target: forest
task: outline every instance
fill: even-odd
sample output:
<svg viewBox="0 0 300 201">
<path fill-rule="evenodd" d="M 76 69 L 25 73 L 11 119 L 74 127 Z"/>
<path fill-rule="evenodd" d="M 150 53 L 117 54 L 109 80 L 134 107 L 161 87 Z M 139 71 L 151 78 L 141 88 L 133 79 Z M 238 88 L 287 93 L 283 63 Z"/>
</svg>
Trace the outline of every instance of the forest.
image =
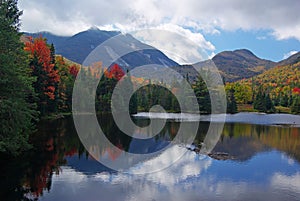
<svg viewBox="0 0 300 201">
<path fill-rule="evenodd" d="M 262 112 L 268 112 L 272 113 L 276 112 L 280 112 L 283 110 L 286 112 L 290 112 L 294 114 L 300 114 L 300 63 L 299 61 L 293 64 L 282 66 L 278 66 L 266 71 L 261 74 L 248 79 L 244 79 L 236 82 L 230 83 L 226 83 L 225 87 L 227 91 L 234 90 L 234 94 L 237 104 L 249 104 L 256 110 Z"/>
<path fill-rule="evenodd" d="M 0 41 L 6 41 L 1 44 L 1 50 L 0 54 L 1 66 L 0 72 L 1 80 L 0 106 L 1 126 L 0 152 L 13 155 L 17 155 L 30 148 L 28 141 L 29 135 L 35 131 L 35 125 L 40 119 L 47 118 L 56 118 L 66 114 L 71 114 L 72 104 L 72 94 L 74 82 L 77 75 L 80 70 L 81 75 L 87 78 L 87 83 L 93 79 L 99 79 L 100 74 L 104 73 L 98 86 L 95 99 L 96 103 L 96 110 L 99 112 L 111 112 L 111 98 L 113 90 L 118 81 L 126 74 L 119 65 L 114 64 L 108 68 L 103 68 L 101 62 L 95 63 L 89 67 L 83 67 L 55 54 L 55 48 L 53 44 L 47 44 L 47 40 L 41 36 L 35 38 L 23 36 L 19 31 L 19 17 L 21 14 L 17 7 L 16 1 L 5 1 L 1 6 L 1 28 L 2 32 Z M 143 88 L 136 93 L 131 100 L 130 105 L 130 112 L 135 113 L 138 111 L 147 111 L 149 107 L 155 104 L 159 104 L 158 100 L 170 101 L 165 104 L 167 111 L 179 112 L 179 108 L 173 96 L 163 88 L 158 88 L 148 80 L 149 85 Z M 126 76 L 124 80 L 132 85 L 130 76 Z M 205 91 L 202 95 L 207 96 L 209 92 Z M 208 113 L 207 108 L 204 112 Z"/>
<path fill-rule="evenodd" d="M 35 130 L 35 126 L 40 119 L 47 118 L 56 118 L 72 113 L 72 93 L 75 80 L 78 73 L 86 77 L 87 82 L 92 79 L 99 79 L 102 74 L 96 93 L 95 102 L 97 112 L 111 112 L 111 99 L 114 88 L 121 79 L 132 89 L 133 85 L 138 82 L 146 82 L 145 86 L 136 91 L 130 100 L 129 109 L 131 114 L 143 111 L 148 111 L 154 105 L 162 105 L 167 112 L 181 112 L 180 107 L 174 95 L 183 81 L 174 79 L 171 85 L 172 90 L 157 85 L 157 81 L 134 77 L 125 71 L 123 67 L 115 63 L 108 67 L 103 67 L 100 61 L 90 66 L 81 66 L 55 53 L 55 48 L 53 44 L 48 44 L 46 39 L 42 35 L 36 38 L 23 36 L 19 29 L 20 24 L 19 19 L 22 13 L 18 10 L 17 1 L 11 0 L 1 1 L 0 14 L 0 25 L 1 29 L 0 40 L 0 104 L 0 123 L 1 127 L 0 144 L 0 152 L 12 155 L 17 155 L 31 148 L 28 138 Z M 227 113 L 238 113 L 238 104 L 250 104 L 254 111 L 267 112 L 277 112 L 279 107 L 289 108 L 292 113 L 299 114 L 300 110 L 300 70 L 300 62 L 290 65 L 277 67 L 255 77 L 231 83 L 226 83 L 225 87 L 227 96 Z M 212 111 L 209 91 L 203 79 L 199 75 L 196 80 L 190 83 L 188 74 L 184 79 L 191 85 L 198 102 L 200 114 L 208 114 Z M 119 103 L 123 102 L 121 95 Z"/>
</svg>

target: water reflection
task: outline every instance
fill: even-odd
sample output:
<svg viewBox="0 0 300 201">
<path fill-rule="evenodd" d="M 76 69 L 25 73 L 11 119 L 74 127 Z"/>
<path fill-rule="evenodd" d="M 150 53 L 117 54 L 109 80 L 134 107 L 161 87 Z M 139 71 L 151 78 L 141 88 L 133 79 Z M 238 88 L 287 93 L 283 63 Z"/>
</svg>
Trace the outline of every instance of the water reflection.
<svg viewBox="0 0 300 201">
<path fill-rule="evenodd" d="M 283 152 L 300 162 L 300 129 L 296 127 L 284 126 L 272 126 L 262 125 L 240 124 L 230 123 L 226 124 L 220 141 L 214 150 L 222 151 L 230 153 L 238 159 L 242 161 L 247 160 L 253 156 L 257 153 L 267 151 L 271 149 L 275 149 Z"/>
<path fill-rule="evenodd" d="M 249 165 L 238 163 L 225 162 L 216 161 L 208 157 L 203 158 L 192 152 L 182 160 L 165 170 L 152 174 L 140 176 L 123 173 L 111 174 L 107 172 L 97 173 L 89 176 L 68 167 L 63 167 L 63 173 L 58 177 L 53 177 L 53 183 L 56 188 L 53 188 L 49 194 L 45 195 L 41 199 L 50 200 L 83 200 L 88 198 L 90 200 L 108 200 L 296 200 L 299 196 L 299 184 L 297 181 L 299 173 L 299 165 L 286 167 L 284 161 L 280 161 L 280 154 L 273 152 L 269 154 L 263 154 L 248 161 Z M 280 163 L 279 167 L 271 168 L 269 164 L 271 158 Z M 261 162 L 266 160 L 266 164 Z"/>
<path fill-rule="evenodd" d="M 2 200 L 22 200 L 38 198 L 42 200 L 297 200 L 300 196 L 300 128 L 284 126 L 271 126 L 231 123 L 225 124 L 222 136 L 213 152 L 225 152 L 235 157 L 231 160 L 221 161 L 190 151 L 170 167 L 156 173 L 144 175 L 133 175 L 129 172 L 142 172 L 146 169 L 152 169 L 165 163 L 173 156 L 180 152 L 185 151 L 186 147 L 180 142 L 171 144 L 171 148 L 156 156 L 141 162 L 132 163 L 130 168 L 122 172 L 116 172 L 100 164 L 90 156 L 81 143 L 74 129 L 72 119 L 65 119 L 41 123 L 37 133 L 31 139 L 36 148 L 15 160 L 9 159 L 1 155 L 1 192 L 0 196 Z M 131 151 L 152 150 L 159 149 L 167 143 L 174 139 L 181 123 L 173 121 L 167 123 L 162 132 L 151 140 L 144 144 L 138 143 L 133 139 L 119 132 L 109 117 L 105 117 L 102 121 L 102 125 L 109 139 L 122 150 Z M 99 157 L 104 157 L 113 162 L 120 157 L 120 153 L 110 149 L 104 143 L 100 146 L 90 147 L 89 151 L 95 151 Z M 204 139 L 209 123 L 201 122 L 194 144 L 201 147 Z M 136 123 L 140 125 L 148 125 L 148 119 L 138 119 Z"/>
</svg>

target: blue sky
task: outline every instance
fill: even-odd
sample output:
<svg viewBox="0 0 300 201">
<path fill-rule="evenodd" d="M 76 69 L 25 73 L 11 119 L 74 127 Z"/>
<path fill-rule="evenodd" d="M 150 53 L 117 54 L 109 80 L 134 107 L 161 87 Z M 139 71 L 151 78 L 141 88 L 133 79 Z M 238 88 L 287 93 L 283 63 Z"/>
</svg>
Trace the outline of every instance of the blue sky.
<svg viewBox="0 0 300 201">
<path fill-rule="evenodd" d="M 212 42 L 216 48 L 215 53 L 218 53 L 222 51 L 240 49 L 248 49 L 254 53 L 259 57 L 264 59 L 268 59 L 274 61 L 279 61 L 283 59 L 284 55 L 292 51 L 300 51 L 300 42 L 294 38 L 285 39 L 281 40 L 277 40 L 275 37 L 270 34 L 270 30 L 249 31 L 238 30 L 234 31 L 223 31 L 218 34 L 206 34 L 204 35 L 207 40 Z"/>
<path fill-rule="evenodd" d="M 71 35 L 87 29 L 93 26 L 106 30 L 117 30 L 123 33 L 130 33 L 134 31 L 152 28 L 176 33 L 159 38 L 155 33 L 151 35 L 145 32 L 138 34 L 138 38 L 160 49 L 170 57 L 180 63 L 193 63 L 203 59 L 200 52 L 196 52 L 197 48 L 205 51 L 210 56 L 225 50 L 231 50 L 245 48 L 250 50 L 258 56 L 267 59 L 278 61 L 290 53 L 300 51 L 300 0 L 243 0 L 226 0 L 222 1 L 216 0 L 151 0 L 147 1 L 141 0 L 113 0 L 107 1 L 91 0 L 87 1 L 77 0 L 54 0 L 50 1 L 30 0 L 19 0 L 19 8 L 23 10 L 21 31 L 33 32 L 48 31 L 58 35 Z M 191 40 L 195 45 L 190 45 L 185 39 Z M 176 56 L 167 53 L 172 51 Z M 181 39 L 175 34 L 181 34 Z"/>
</svg>

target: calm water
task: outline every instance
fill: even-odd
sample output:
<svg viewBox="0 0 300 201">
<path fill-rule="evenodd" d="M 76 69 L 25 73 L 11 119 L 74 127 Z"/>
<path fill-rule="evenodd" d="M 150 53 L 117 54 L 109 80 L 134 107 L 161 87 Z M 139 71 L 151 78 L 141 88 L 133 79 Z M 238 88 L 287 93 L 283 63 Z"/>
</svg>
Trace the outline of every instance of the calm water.
<svg viewBox="0 0 300 201">
<path fill-rule="evenodd" d="M 122 172 L 117 172 L 102 165 L 92 158 L 81 143 L 75 131 L 71 117 L 59 120 L 43 122 L 39 125 L 38 131 L 31 139 L 34 149 L 15 160 L 7 159 L 1 156 L 0 200 L 24 200 L 28 199 L 51 200 L 93 200 L 110 201 L 129 200 L 180 200 L 300 200 L 300 127 L 284 125 L 259 125 L 243 123 L 226 123 L 223 130 L 222 135 L 213 151 L 214 153 L 221 152 L 227 153 L 229 157 L 224 160 L 219 160 L 189 150 L 186 154 L 170 167 L 155 173 L 143 175 L 130 174 L 145 169 L 153 169 L 168 162 L 172 153 L 176 153 L 187 149 L 185 145 L 174 143 L 169 149 L 154 157 L 134 163 L 130 168 Z M 174 138 L 181 124 L 190 124 L 176 121 L 168 121 L 165 127 L 160 134 L 143 143 L 120 133 L 109 116 L 101 116 L 99 121 L 108 138 L 114 144 L 124 150 L 134 153 L 143 153 L 144 150 L 153 151 L 165 146 Z M 112 150 L 104 144 L 98 150 L 98 157 L 104 157 L 113 162 L 119 158 L 121 153 Z M 200 122 L 197 136 L 194 142 L 196 146 L 200 146 L 210 123 Z M 145 126 L 149 124 L 149 119 L 134 119 L 138 125 Z"/>
</svg>

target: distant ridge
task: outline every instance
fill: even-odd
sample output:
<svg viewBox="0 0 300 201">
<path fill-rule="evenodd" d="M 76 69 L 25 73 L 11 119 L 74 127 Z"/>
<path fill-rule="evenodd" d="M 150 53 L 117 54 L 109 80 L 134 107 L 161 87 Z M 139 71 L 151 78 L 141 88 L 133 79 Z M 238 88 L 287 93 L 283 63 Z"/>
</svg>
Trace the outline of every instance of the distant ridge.
<svg viewBox="0 0 300 201">
<path fill-rule="evenodd" d="M 40 35 L 48 39 L 48 43 L 53 43 L 56 49 L 56 53 L 61 55 L 77 63 L 82 64 L 83 62 L 93 49 L 108 39 L 112 37 L 116 36 L 120 34 L 120 32 L 114 31 L 106 31 L 100 30 L 96 27 L 92 27 L 85 31 L 81 32 L 69 37 L 63 36 L 57 36 L 48 32 L 30 33 L 23 33 L 29 36 L 37 37 Z M 117 61 L 122 67 L 126 67 L 127 69 L 131 69 L 138 66 L 150 64 L 156 64 L 166 66 L 175 66 L 179 64 L 169 58 L 163 53 L 161 51 L 139 41 L 129 34 L 123 34 L 118 39 L 118 48 L 127 48 L 131 45 L 144 50 L 133 52 L 121 58 Z M 107 51 L 106 54 L 110 54 Z"/>
<path fill-rule="evenodd" d="M 275 62 L 257 57 L 254 53 L 247 49 L 240 49 L 232 51 L 224 51 L 217 54 L 211 59 L 215 64 L 223 78 L 225 82 L 231 82 L 258 75 L 276 66 L 284 66 L 296 63 L 300 61 L 300 52 L 293 55 L 288 58 L 278 62 Z M 121 33 L 117 31 L 106 31 L 100 30 L 96 27 L 92 27 L 89 29 L 71 36 L 57 36 L 48 32 L 30 33 L 23 33 L 26 35 L 37 37 L 40 35 L 48 39 L 48 43 L 53 43 L 56 49 L 56 53 L 61 55 L 72 61 L 81 64 L 94 48 L 106 40 Z M 183 76 L 189 75 L 191 81 L 192 80 L 196 79 L 197 73 L 192 67 L 191 65 L 180 65 L 168 57 L 159 50 L 141 42 L 129 34 L 124 34 L 119 37 L 117 46 L 120 48 L 130 48 L 129 46 L 134 46 L 144 50 L 133 52 L 119 59 L 117 63 L 125 69 L 131 69 L 140 66 L 150 64 L 156 64 L 171 67 Z M 209 60 L 199 62 L 192 65 L 204 66 Z M 104 54 L 111 54 L 108 52 L 101 52 Z"/>
<path fill-rule="evenodd" d="M 212 58 L 212 60 L 218 69 L 223 78 L 225 82 L 232 82 L 240 80 L 246 78 L 250 78 L 257 75 L 264 73 L 264 72 L 277 66 L 284 66 L 300 62 L 300 52 L 293 55 L 286 59 L 279 62 L 275 62 L 257 57 L 256 55 L 249 50 L 245 49 L 238 49 L 240 50 L 228 51 L 224 51 L 219 53 Z M 195 80 L 197 76 L 196 70 L 190 65 L 183 65 L 174 67 L 173 68 L 177 71 L 183 76 L 189 75 L 189 80 Z M 197 67 L 205 66 L 209 63 L 211 63 L 207 60 L 193 64 L 193 66 L 199 66 Z"/>
<path fill-rule="evenodd" d="M 250 51 L 246 49 L 238 49 L 240 50 L 229 51 L 225 51 L 220 53 L 216 55 L 212 58 L 215 64 L 221 72 L 226 81 L 233 81 L 254 76 L 263 72 L 268 69 L 273 68 L 276 64 L 276 63 L 272 61 L 259 58 Z"/>
<path fill-rule="evenodd" d="M 292 55 L 286 59 L 285 59 L 281 61 L 276 64 L 278 66 L 283 66 L 298 63 L 296 62 L 300 62 L 300 52 L 297 53 Z"/>
</svg>

